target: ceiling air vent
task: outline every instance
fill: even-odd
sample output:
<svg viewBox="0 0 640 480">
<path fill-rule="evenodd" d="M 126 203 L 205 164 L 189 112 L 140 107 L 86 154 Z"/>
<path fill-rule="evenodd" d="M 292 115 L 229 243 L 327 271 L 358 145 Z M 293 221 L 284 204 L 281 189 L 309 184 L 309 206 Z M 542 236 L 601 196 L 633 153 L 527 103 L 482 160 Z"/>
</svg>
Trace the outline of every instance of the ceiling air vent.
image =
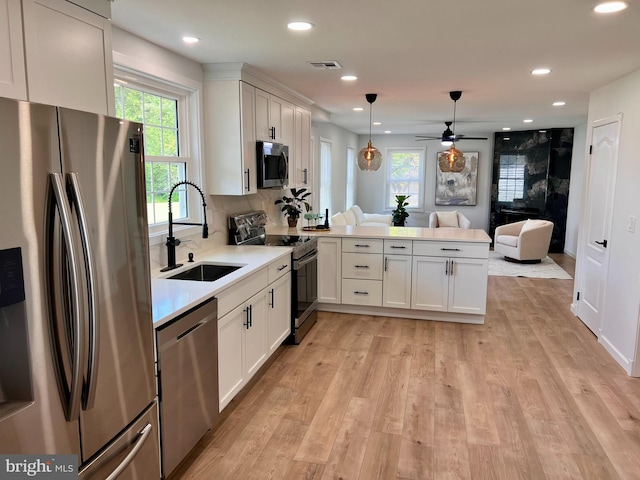
<svg viewBox="0 0 640 480">
<path fill-rule="evenodd" d="M 342 66 L 336 61 L 322 61 L 320 62 L 309 62 L 309 63 L 313 68 L 318 69 L 327 69 L 331 70 L 338 69 L 342 69 Z"/>
</svg>

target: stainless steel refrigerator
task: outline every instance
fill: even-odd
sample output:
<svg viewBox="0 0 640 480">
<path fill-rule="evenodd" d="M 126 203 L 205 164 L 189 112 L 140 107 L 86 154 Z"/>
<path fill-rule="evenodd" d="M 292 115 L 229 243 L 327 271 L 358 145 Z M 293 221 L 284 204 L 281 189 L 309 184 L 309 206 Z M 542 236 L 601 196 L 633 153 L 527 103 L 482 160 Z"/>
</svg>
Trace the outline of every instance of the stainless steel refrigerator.
<svg viewBox="0 0 640 480">
<path fill-rule="evenodd" d="M 0 98 L 0 454 L 78 454 L 80 478 L 160 479 L 159 450 L 145 192 L 141 125 L 94 114 Z"/>
</svg>

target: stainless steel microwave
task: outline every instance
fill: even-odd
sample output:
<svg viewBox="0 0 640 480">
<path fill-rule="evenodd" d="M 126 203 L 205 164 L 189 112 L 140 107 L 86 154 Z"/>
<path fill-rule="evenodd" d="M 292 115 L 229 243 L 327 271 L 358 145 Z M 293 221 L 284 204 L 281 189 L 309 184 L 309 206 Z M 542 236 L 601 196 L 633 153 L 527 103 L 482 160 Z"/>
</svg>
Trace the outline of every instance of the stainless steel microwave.
<svg viewBox="0 0 640 480">
<path fill-rule="evenodd" d="M 257 141 L 257 177 L 258 188 L 285 188 L 288 184 L 289 147 L 278 143 L 262 141 Z"/>
</svg>

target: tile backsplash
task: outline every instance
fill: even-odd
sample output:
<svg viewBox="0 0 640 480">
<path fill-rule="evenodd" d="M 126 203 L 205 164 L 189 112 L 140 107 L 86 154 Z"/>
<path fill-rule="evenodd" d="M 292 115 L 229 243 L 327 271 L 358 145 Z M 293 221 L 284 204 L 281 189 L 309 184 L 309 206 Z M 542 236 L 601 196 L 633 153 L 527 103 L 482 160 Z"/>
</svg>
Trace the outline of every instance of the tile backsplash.
<svg viewBox="0 0 640 480">
<path fill-rule="evenodd" d="M 177 263 L 183 263 L 187 260 L 189 252 L 193 252 L 196 260 L 198 259 L 198 252 L 206 251 L 219 246 L 226 245 L 228 241 L 228 217 L 257 210 L 262 210 L 266 211 L 271 225 L 282 226 L 286 225 L 286 219 L 278 206 L 273 203 L 282 196 L 287 190 L 276 190 L 264 189 L 253 195 L 241 196 L 218 196 L 211 195 L 207 196 L 207 210 L 211 212 L 212 218 L 208 218 L 209 230 L 209 235 L 208 239 L 202 239 L 200 234 L 181 237 L 178 231 L 175 236 L 183 242 L 176 249 L 176 259 Z M 167 265 L 167 251 L 164 242 L 158 245 L 150 246 L 150 264 L 152 271 Z"/>
</svg>

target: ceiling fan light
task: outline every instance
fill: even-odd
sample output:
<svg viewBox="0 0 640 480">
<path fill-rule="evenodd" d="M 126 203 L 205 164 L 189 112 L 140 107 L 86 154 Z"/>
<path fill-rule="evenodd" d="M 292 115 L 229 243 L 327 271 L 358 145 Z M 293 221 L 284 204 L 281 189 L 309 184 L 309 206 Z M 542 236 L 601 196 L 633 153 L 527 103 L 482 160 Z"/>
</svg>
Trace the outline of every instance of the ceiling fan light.
<svg viewBox="0 0 640 480">
<path fill-rule="evenodd" d="M 441 143 L 442 146 L 450 147 L 453 143 L 452 141 L 448 140 L 442 140 Z"/>
</svg>

